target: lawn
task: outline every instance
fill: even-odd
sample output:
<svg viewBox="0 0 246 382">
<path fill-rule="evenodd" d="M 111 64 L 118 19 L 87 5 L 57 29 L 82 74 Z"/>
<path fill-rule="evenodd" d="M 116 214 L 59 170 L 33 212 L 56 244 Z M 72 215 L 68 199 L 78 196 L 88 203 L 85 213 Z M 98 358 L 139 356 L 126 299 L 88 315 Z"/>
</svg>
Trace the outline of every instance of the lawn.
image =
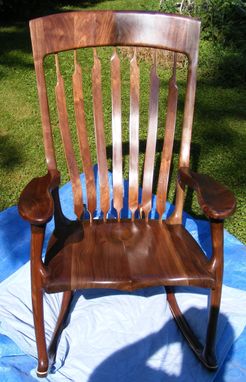
<svg viewBox="0 0 246 382">
<path fill-rule="evenodd" d="M 245 81 L 241 80 L 240 73 L 235 71 L 227 51 L 221 52 L 218 62 L 218 54 L 209 42 L 202 41 L 201 46 L 193 137 L 191 153 L 192 162 L 191 167 L 197 171 L 210 174 L 233 190 L 237 199 L 237 210 L 233 217 L 227 219 L 225 225 L 227 229 L 246 244 L 246 186 L 245 162 L 246 148 L 246 109 L 245 105 L 246 95 Z M 1 113 L 0 136 L 0 185 L 1 195 L 0 210 L 16 204 L 21 190 L 32 177 L 44 174 L 46 170 L 42 141 L 42 135 L 30 41 L 27 22 L 18 22 L 0 27 L 0 109 Z M 47 81 L 49 85 L 49 95 L 51 102 L 51 117 L 54 128 L 55 144 L 58 150 L 58 166 L 62 174 L 62 184 L 68 180 L 64 158 L 60 143 L 54 95 L 55 76 L 53 61 L 49 57 L 46 63 Z M 112 1 L 83 1 L 83 9 L 125 9 L 158 10 L 159 1 L 131 1 L 116 0 Z M 105 125 L 108 155 L 111 151 L 110 116 L 111 112 L 109 83 L 110 83 L 109 61 L 112 53 L 110 48 L 105 52 L 99 51 L 104 71 L 103 84 L 104 91 Z M 150 59 L 142 57 L 140 61 L 142 98 L 141 99 L 141 132 L 140 137 L 143 151 L 147 131 L 148 90 Z M 184 95 L 185 63 L 180 68 L 178 76 L 179 94 L 179 110 L 175 140 L 172 180 L 169 192 L 169 201 L 174 202 L 175 178 L 182 117 L 182 111 Z M 128 130 L 129 92 L 127 85 L 129 74 L 129 58 L 125 51 L 119 50 L 122 63 L 122 95 L 124 108 L 123 121 L 123 141 L 128 142 Z M 163 110 L 159 125 L 157 151 L 160 156 L 164 122 L 166 86 L 171 71 L 161 62 L 159 73 L 163 87 L 160 99 L 160 104 Z M 91 109 L 90 73 L 92 62 L 91 50 L 87 50 L 79 56 L 84 68 L 84 84 L 86 100 L 86 110 Z M 72 121 L 73 110 L 70 80 L 72 72 L 69 66 L 72 55 L 68 53 L 61 56 L 61 64 L 68 90 L 68 100 L 69 116 Z M 185 209 L 200 217 L 200 212 L 194 195 L 188 194 Z M 94 144 L 92 113 L 88 113 L 87 118 L 90 143 Z M 128 153 L 126 149 L 124 161 L 125 176 L 127 176 Z M 82 7 L 63 6 L 57 10 L 82 9 Z M 72 134 L 75 138 L 75 125 L 71 123 Z M 236 61 L 239 52 L 233 52 Z M 96 161 L 95 149 L 92 157 Z M 143 162 L 143 152 L 139 155 Z M 109 169 L 111 164 L 109 158 Z"/>
</svg>

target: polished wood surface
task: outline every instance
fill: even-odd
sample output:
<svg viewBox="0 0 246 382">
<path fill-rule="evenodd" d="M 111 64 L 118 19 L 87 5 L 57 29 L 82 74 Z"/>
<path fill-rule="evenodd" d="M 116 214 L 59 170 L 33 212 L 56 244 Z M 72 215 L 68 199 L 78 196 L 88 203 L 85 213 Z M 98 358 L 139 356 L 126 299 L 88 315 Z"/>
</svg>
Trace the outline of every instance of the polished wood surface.
<svg viewBox="0 0 246 382">
<path fill-rule="evenodd" d="M 84 101 L 82 83 L 82 69 L 79 63 L 78 63 L 76 50 L 74 50 L 74 71 L 72 79 L 73 85 L 74 107 L 75 111 L 76 125 L 81 157 L 83 166 L 83 171 L 85 175 L 86 182 L 87 204 L 87 208 L 89 212 L 92 220 L 94 212 L 96 208 L 96 190 L 93 169 L 90 152 L 87 130 L 86 125 L 84 105 Z"/>
<path fill-rule="evenodd" d="M 60 174 L 57 170 L 53 170 L 48 172 L 45 176 L 32 179 L 22 192 L 19 199 L 18 208 L 19 213 L 23 219 L 28 220 L 32 224 L 40 225 L 46 223 L 52 218 L 54 211 L 53 199 L 52 198 L 51 191 L 57 187 L 60 183 Z"/>
<path fill-rule="evenodd" d="M 200 31 L 200 21 L 187 17 L 176 15 L 162 14 L 158 12 L 116 11 L 88 11 L 86 12 L 73 12 L 65 13 L 44 17 L 30 21 L 30 26 L 34 59 L 37 60 L 42 60 L 44 56 L 51 53 L 85 47 L 104 46 L 145 46 L 156 47 L 185 53 L 195 65 L 197 58 L 199 37 Z"/>
<path fill-rule="evenodd" d="M 129 129 L 130 156 L 129 173 L 129 209 L 132 215 L 132 220 L 134 220 L 134 216 L 136 211 L 138 208 L 139 172 L 138 168 L 139 142 L 139 108 L 140 86 L 140 78 L 139 67 L 137 63 L 137 59 L 136 48 L 134 50 L 134 54 L 130 62 L 130 106 Z"/>
<path fill-rule="evenodd" d="M 64 234 L 54 233 L 50 240 L 45 261 L 47 268 L 47 277 L 44 281 L 46 292 L 55 292 L 85 288 L 113 288 L 125 290 L 132 290 L 146 286 L 163 285 L 188 285 L 208 287 L 213 287 L 214 283 L 213 273 L 209 269 L 208 260 L 192 237 L 181 225 L 171 226 L 151 220 L 147 223 L 145 220 L 125 221 L 118 223 L 113 220 L 106 223 L 98 220 L 92 224 L 84 221 L 83 228 L 78 224 L 70 236 L 64 241 Z"/>
<path fill-rule="evenodd" d="M 120 60 L 115 49 L 112 57 L 111 58 L 111 77 L 112 99 L 112 135 L 113 157 L 113 191 L 114 207 L 117 212 L 118 220 L 120 220 L 120 213 L 123 206 L 123 185 L 122 162 L 122 144 L 121 113 L 121 87 L 120 64 Z"/>
<path fill-rule="evenodd" d="M 45 153 L 48 171 L 46 176 L 32 180 L 20 196 L 19 213 L 32 224 L 31 260 L 33 312 L 38 354 L 38 377 L 46 376 L 49 366 L 54 360 L 59 337 L 68 313 L 73 290 L 81 288 L 112 288 L 131 291 L 138 288 L 159 285 L 167 286 L 167 298 L 175 320 L 196 355 L 207 368 L 214 370 L 217 366 L 215 353 L 217 324 L 220 305 L 223 271 L 223 219 L 232 214 L 235 208 L 235 198 L 229 190 L 208 176 L 194 173 L 189 169 L 191 140 L 195 98 L 200 22 L 187 17 L 145 12 L 101 11 L 65 13 L 32 20 L 30 26 L 43 130 Z M 43 62 L 46 54 L 55 54 L 57 76 L 56 95 L 59 123 L 68 169 L 72 184 L 75 212 L 78 220 L 71 221 L 64 216 L 60 202 L 58 186 L 60 182 L 53 143 Z M 176 71 L 177 51 L 188 56 L 188 73 L 184 109 L 175 205 L 173 213 L 166 221 L 161 221 L 165 208 L 173 150 L 178 98 Z M 180 286 L 198 286 L 210 289 L 207 333 L 205 343 L 200 343 L 184 318 L 177 304 L 173 287 Z M 130 102 L 129 123 L 129 208 L 132 219 L 122 220 L 121 213 L 124 198 L 123 187 L 121 72 L 120 54 L 117 46 L 134 46 L 134 52 L 129 64 Z M 157 73 L 158 58 L 156 54 L 157 48 L 170 50 L 174 55 L 172 76 L 169 82 L 164 139 L 157 186 L 157 220 L 149 220 L 149 213 L 152 207 L 153 180 L 156 161 L 155 154 L 158 129 L 158 115 L 164 111 L 159 105 L 159 91 L 162 84 Z M 79 61 L 76 49 L 93 47 L 92 90 L 92 100 L 100 195 L 100 208 L 103 220 L 92 219 L 96 206 L 96 190 L 86 123 L 83 89 L 83 68 Z M 84 203 L 77 164 L 75 158 L 68 119 L 66 103 L 66 90 L 57 55 L 64 50 L 74 50 L 74 70 L 72 78 L 75 118 L 81 157 L 86 179 L 87 209 L 90 215 L 90 221 L 83 221 Z M 182 224 L 182 217 L 186 185 L 194 189 L 203 212 L 210 218 L 212 246 L 212 255 L 209 260 Z M 112 136 L 113 205 L 110 205 L 110 193 L 105 139 L 102 82 L 102 66 L 96 47 L 113 46 L 111 61 Z M 148 129 L 143 171 L 139 167 L 139 153 L 140 105 L 140 68 L 138 62 L 138 49 L 142 46 L 152 49 L 153 60 L 150 77 L 149 94 Z M 50 348 L 46 350 L 43 313 L 43 291 L 50 293 L 64 291 L 63 300 Z M 50 238 L 44 262 L 41 257 L 46 223 L 54 214 L 55 230 Z M 109 219 L 108 212 L 111 207 L 115 208 L 118 219 Z M 139 197 L 139 180 L 143 174 L 142 200 Z"/>
<path fill-rule="evenodd" d="M 37 340 L 38 365 L 37 370 L 37 375 L 40 377 L 45 377 L 48 372 L 49 363 L 47 350 L 45 338 L 44 315 L 43 306 L 43 281 L 46 275 L 46 271 L 43 264 L 42 259 L 42 250 L 44 239 L 45 225 L 36 226 L 32 224 L 31 229 L 32 236 L 31 237 L 31 278 L 32 298 L 33 316 L 36 340 Z"/>
<path fill-rule="evenodd" d="M 145 215 L 145 218 L 148 222 L 148 216 L 152 206 L 152 191 L 154 170 L 155 158 L 156 139 L 157 135 L 158 117 L 158 108 L 159 90 L 160 82 L 159 78 L 157 74 L 156 61 L 156 52 L 154 52 L 154 63 L 151 69 L 150 80 L 150 89 L 149 110 L 148 131 L 145 156 L 144 169 L 143 182 L 142 201 L 141 208 Z"/>
<path fill-rule="evenodd" d="M 50 366 L 54 364 L 56 358 L 56 354 L 58 342 L 60 338 L 61 333 L 64 328 L 67 318 L 68 318 L 70 305 L 72 301 L 73 293 L 72 291 L 64 291 L 61 305 L 59 315 L 57 319 L 56 326 L 53 333 L 48 349 L 48 354 L 49 362 Z"/>
<path fill-rule="evenodd" d="M 165 131 L 163 146 L 161 161 L 160 169 L 159 173 L 158 184 L 156 199 L 156 209 L 159 215 L 159 219 L 162 219 L 162 216 L 165 211 L 165 206 L 167 198 L 167 194 L 169 178 L 170 168 L 171 164 L 173 147 L 175 130 L 176 122 L 177 104 L 178 100 L 178 89 L 176 81 L 176 68 L 177 54 L 174 53 L 173 73 L 169 83 L 168 95 L 167 108 L 167 113 Z"/>
<path fill-rule="evenodd" d="M 55 88 L 57 108 L 58 112 L 60 130 L 64 148 L 67 165 L 72 185 L 73 194 L 74 200 L 74 212 L 79 220 L 81 216 L 83 211 L 82 187 L 81 185 L 80 176 L 74 152 L 73 147 L 71 136 L 69 128 L 68 116 L 66 104 L 65 90 L 64 85 L 64 81 L 60 71 L 58 56 L 56 53 L 55 59 L 57 78 L 57 83 Z"/>
<path fill-rule="evenodd" d="M 105 141 L 104 128 L 103 107 L 102 96 L 101 73 L 101 63 L 96 51 L 94 48 L 94 63 L 92 71 L 92 82 L 93 104 L 94 121 L 96 141 L 97 155 L 99 177 L 100 187 L 100 207 L 103 214 L 103 219 L 106 220 L 106 216 L 110 206 L 110 200 L 108 178 L 108 173 Z"/>
<path fill-rule="evenodd" d="M 192 188 L 197 192 L 198 201 L 202 210 L 207 217 L 215 219 L 224 219 L 229 216 L 235 211 L 236 205 L 236 201 L 234 196 L 232 192 L 226 187 L 222 185 L 211 177 L 207 175 L 195 173 L 188 168 L 180 168 L 178 175 L 179 181 Z"/>
</svg>

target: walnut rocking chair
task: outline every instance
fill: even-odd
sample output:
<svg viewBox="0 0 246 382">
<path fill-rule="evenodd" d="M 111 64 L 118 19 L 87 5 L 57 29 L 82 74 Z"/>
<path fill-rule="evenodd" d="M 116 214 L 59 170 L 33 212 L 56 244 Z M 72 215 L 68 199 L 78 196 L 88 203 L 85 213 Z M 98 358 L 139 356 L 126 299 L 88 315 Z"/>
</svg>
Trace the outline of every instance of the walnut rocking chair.
<svg viewBox="0 0 246 382">
<path fill-rule="evenodd" d="M 31 223 L 31 273 L 33 312 L 38 355 L 37 376 L 45 377 L 55 357 L 58 340 L 66 317 L 74 290 L 86 288 L 110 288 L 132 291 L 138 288 L 161 285 L 166 287 L 168 301 L 175 320 L 196 355 L 208 369 L 215 369 L 217 365 L 215 353 L 216 329 L 220 305 L 223 270 L 223 219 L 232 214 L 235 208 L 235 200 L 232 193 L 209 176 L 195 173 L 189 169 L 190 150 L 195 94 L 200 22 L 191 18 L 157 13 L 112 11 L 94 12 L 90 11 L 59 14 L 36 19 L 30 22 L 31 36 L 43 130 L 45 153 L 48 171 L 45 176 L 33 179 L 22 192 L 19 202 L 19 214 Z M 154 57 L 150 74 L 150 88 L 148 126 L 144 164 L 141 199 L 139 191 L 139 167 L 140 73 L 137 59 L 138 47 L 172 51 L 173 57 L 173 69 L 168 88 L 166 122 L 156 195 L 156 208 L 159 218 L 155 220 L 148 219 L 151 209 L 158 121 L 158 99 L 160 88 L 160 80 L 157 73 L 157 61 Z M 71 180 L 75 213 L 78 220 L 71 221 L 63 215 L 59 199 L 60 176 L 57 167 L 49 109 L 44 64 L 44 57 L 54 54 L 57 80 L 55 91 L 59 125 L 68 171 Z M 188 58 L 188 72 L 179 160 L 175 208 L 173 214 L 165 221 L 161 219 L 165 209 L 174 139 L 178 94 L 176 79 L 176 53 L 184 53 Z M 201 343 L 196 338 L 181 312 L 175 299 L 174 286 L 192 286 L 210 289 L 210 304 L 205 345 Z M 116 47 L 133 47 L 133 54 L 129 64 L 130 103 L 129 120 L 129 174 L 128 205 L 132 219 L 122 219 L 123 200 L 121 82 L 121 64 Z M 100 208 L 103 218 L 98 220 L 92 219 L 96 209 L 96 190 L 87 127 L 82 84 L 82 68 L 76 52 L 93 47 L 92 89 L 92 99 L 100 194 Z M 115 219 L 110 219 L 107 214 L 110 208 L 110 193 L 108 181 L 108 167 L 105 141 L 101 62 L 97 54 L 97 47 L 113 47 L 111 62 L 112 140 L 113 206 L 117 212 Z M 209 260 L 195 241 L 182 225 L 182 214 L 186 185 L 196 192 L 201 209 L 211 222 L 212 256 Z M 78 141 L 86 182 L 86 207 L 81 185 L 79 167 L 77 163 L 69 122 L 64 81 L 58 53 L 71 50 L 74 54 L 72 82 L 74 107 Z M 44 329 L 43 292 L 49 293 L 64 292 L 60 313 L 51 343 L 47 350 Z M 54 215 L 55 227 L 43 261 L 42 250 L 46 224 Z M 89 212 L 90 220 L 83 219 L 85 208 Z"/>
</svg>

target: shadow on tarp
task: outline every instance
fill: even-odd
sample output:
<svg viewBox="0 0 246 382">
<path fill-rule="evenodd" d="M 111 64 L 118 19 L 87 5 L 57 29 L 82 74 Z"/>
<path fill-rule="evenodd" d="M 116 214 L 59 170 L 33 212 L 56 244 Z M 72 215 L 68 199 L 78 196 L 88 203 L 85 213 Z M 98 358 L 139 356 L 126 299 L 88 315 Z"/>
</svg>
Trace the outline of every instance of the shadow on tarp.
<svg viewBox="0 0 246 382">
<path fill-rule="evenodd" d="M 175 333 L 173 327 L 175 324 L 173 320 L 169 320 L 159 331 L 149 335 L 142 339 L 121 349 L 114 353 L 102 362 L 94 371 L 90 377 L 88 382 L 124 382 L 128 381 L 135 382 L 150 382 L 199 381 L 214 381 L 220 368 L 214 372 L 206 370 L 205 367 L 198 363 L 197 359 L 190 348 L 183 346 L 180 341 L 180 355 L 181 361 L 179 365 L 179 359 L 172 359 L 172 364 L 165 364 L 165 356 L 168 356 L 168 347 L 173 344 L 177 350 L 177 339 L 181 337 L 177 334 L 170 337 L 169 332 Z M 233 344 L 234 332 L 225 315 L 220 314 L 220 324 L 227 325 L 227 337 L 230 337 Z M 201 311 L 205 322 L 207 318 L 207 310 L 203 309 L 199 312 L 198 308 L 190 308 L 186 315 L 196 317 L 201 315 Z M 167 346 L 167 351 L 163 350 L 163 361 L 154 367 L 154 354 Z M 227 357 L 225 362 L 223 356 L 219 361 L 219 365 L 222 366 L 220 374 L 220 382 L 223 382 L 223 373 L 226 369 L 226 364 L 231 359 Z M 229 354 L 233 355 L 233 345 Z M 192 371 L 192 369 L 196 364 L 197 368 Z M 173 373 L 167 370 L 173 369 Z"/>
</svg>

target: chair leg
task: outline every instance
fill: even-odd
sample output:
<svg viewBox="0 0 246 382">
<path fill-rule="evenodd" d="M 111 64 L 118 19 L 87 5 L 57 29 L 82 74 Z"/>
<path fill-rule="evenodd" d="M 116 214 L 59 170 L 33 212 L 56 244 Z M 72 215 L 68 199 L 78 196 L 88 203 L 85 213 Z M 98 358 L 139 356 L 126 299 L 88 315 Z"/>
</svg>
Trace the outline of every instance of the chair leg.
<svg viewBox="0 0 246 382">
<path fill-rule="evenodd" d="M 205 347 L 204 346 L 203 355 L 205 362 L 209 364 L 211 368 L 215 369 L 217 365 L 215 354 L 215 345 L 217 325 L 220 307 L 222 289 L 223 269 L 223 227 L 223 221 L 219 220 L 212 220 L 211 218 L 210 222 L 212 242 L 212 256 L 210 262 L 210 269 L 214 274 L 216 282 L 215 288 L 211 290 L 210 294 L 210 298 L 208 324 Z"/>
<path fill-rule="evenodd" d="M 50 365 L 51 365 L 55 362 L 57 347 L 58 341 L 62 332 L 64 328 L 67 317 L 69 313 L 69 309 L 71 301 L 72 301 L 73 293 L 72 291 L 67 291 L 63 293 L 63 296 L 60 310 L 56 325 L 48 350 Z"/>
<path fill-rule="evenodd" d="M 38 365 L 36 373 L 38 377 L 46 377 L 48 373 L 48 369 L 49 365 L 45 337 L 44 321 L 43 310 L 43 293 L 42 289 L 34 286 L 33 288 L 32 297 L 34 324 L 36 337 L 36 341 L 38 357 Z"/>
<path fill-rule="evenodd" d="M 216 369 L 218 365 L 217 364 L 215 353 L 216 338 L 216 334 L 218 318 L 219 314 L 221 297 L 222 286 L 221 286 L 214 289 L 216 290 L 211 290 L 210 297 L 210 303 L 209 314 L 208 325 L 207 330 L 206 341 L 203 352 L 204 361 L 208 364 L 210 369 Z"/>
<path fill-rule="evenodd" d="M 41 255 L 42 255 L 42 251 L 45 228 L 45 226 L 36 226 L 32 225 L 31 228 L 32 233 L 31 246 L 31 273 L 32 295 L 33 314 L 38 358 L 37 377 L 45 377 L 47 376 L 49 364 L 45 338 L 44 318 L 43 311 L 43 277 L 45 274 L 45 269 L 43 266 Z"/>
<path fill-rule="evenodd" d="M 218 366 L 216 360 L 214 349 L 215 349 L 216 332 L 218 315 L 219 311 L 220 302 L 221 288 L 215 291 L 211 290 L 210 303 L 210 308 L 208 325 L 207 330 L 207 334 L 205 346 L 200 343 L 187 322 L 179 307 L 174 293 L 171 287 L 166 287 L 167 295 L 167 299 L 172 313 L 175 320 L 183 335 L 186 339 L 189 345 L 195 354 L 207 369 L 211 370 L 215 370 Z"/>
</svg>

